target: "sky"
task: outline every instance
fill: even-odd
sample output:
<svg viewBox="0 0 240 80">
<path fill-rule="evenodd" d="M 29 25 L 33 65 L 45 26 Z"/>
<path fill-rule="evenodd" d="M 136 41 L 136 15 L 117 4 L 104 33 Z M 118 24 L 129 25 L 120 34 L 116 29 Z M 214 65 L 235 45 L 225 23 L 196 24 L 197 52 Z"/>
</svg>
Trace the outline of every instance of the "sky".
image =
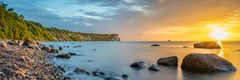
<svg viewBox="0 0 240 80">
<path fill-rule="evenodd" d="M 218 34 L 223 32 L 228 34 L 225 36 L 224 40 L 240 40 L 240 32 L 239 20 L 240 8 L 240 0 L 0 0 L 6 3 L 11 7 L 15 9 L 16 12 L 25 16 L 25 19 L 35 21 L 40 23 L 47 27 L 55 27 L 79 32 L 92 33 L 115 33 L 120 35 L 122 41 L 165 41 L 170 39 L 177 41 L 191 41 L 212 40 L 216 40 L 209 34 L 213 33 Z"/>
</svg>

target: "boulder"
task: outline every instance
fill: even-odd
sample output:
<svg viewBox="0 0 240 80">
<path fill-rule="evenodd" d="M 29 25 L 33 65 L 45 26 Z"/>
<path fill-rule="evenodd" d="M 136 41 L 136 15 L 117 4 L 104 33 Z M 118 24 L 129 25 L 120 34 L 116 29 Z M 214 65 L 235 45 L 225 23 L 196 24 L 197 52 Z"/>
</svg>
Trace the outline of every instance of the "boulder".
<svg viewBox="0 0 240 80">
<path fill-rule="evenodd" d="M 153 64 L 153 65 L 148 68 L 150 71 L 160 71 L 160 69 L 158 65 Z"/>
<path fill-rule="evenodd" d="M 156 47 L 161 45 L 157 44 L 152 44 L 151 46 L 155 47 L 154 46 Z"/>
<path fill-rule="evenodd" d="M 90 75 L 90 72 L 87 71 L 83 69 L 79 68 L 75 68 L 73 71 L 74 73 L 79 74 L 85 74 Z"/>
<path fill-rule="evenodd" d="M 214 54 L 203 54 L 197 53 L 194 53 L 187 55 L 183 60 L 181 68 L 184 70 L 195 72 L 209 73 L 214 72 L 229 72 L 238 70 L 232 65 L 232 63 L 223 58 L 220 57 Z"/>
<path fill-rule="evenodd" d="M 78 55 L 75 53 L 70 52 L 67 54 L 74 55 Z"/>
<path fill-rule="evenodd" d="M 56 49 L 52 49 L 51 48 L 50 53 L 60 53 L 60 51 Z"/>
<path fill-rule="evenodd" d="M 172 56 L 170 57 L 162 58 L 158 59 L 157 63 L 158 65 L 171 66 L 178 66 L 178 60 L 177 56 Z"/>
<path fill-rule="evenodd" d="M 127 79 L 128 77 L 128 75 L 127 74 L 123 74 L 122 77 L 123 79 Z"/>
<path fill-rule="evenodd" d="M 60 54 L 55 57 L 60 58 L 68 58 L 66 59 L 71 58 L 71 55 L 69 54 Z"/>
<path fill-rule="evenodd" d="M 59 47 L 60 52 L 62 50 L 64 49 L 61 47 Z"/>
<path fill-rule="evenodd" d="M 33 47 L 35 47 L 39 45 L 34 41 L 28 39 L 26 40 L 22 43 L 22 46 Z"/>
<path fill-rule="evenodd" d="M 49 47 L 44 46 L 43 45 L 42 50 L 49 52 L 51 51 L 51 48 Z"/>
<path fill-rule="evenodd" d="M 207 41 L 205 42 L 195 43 L 194 46 L 194 48 L 201 48 L 214 49 L 220 49 L 221 47 L 217 42 L 211 41 Z"/>
<path fill-rule="evenodd" d="M 137 62 L 136 62 L 130 65 L 130 67 L 137 69 L 141 69 L 145 68 L 145 62 L 141 61 Z"/>
<path fill-rule="evenodd" d="M 0 47 L 7 48 L 8 47 L 6 43 L 2 41 L 0 41 Z"/>
</svg>

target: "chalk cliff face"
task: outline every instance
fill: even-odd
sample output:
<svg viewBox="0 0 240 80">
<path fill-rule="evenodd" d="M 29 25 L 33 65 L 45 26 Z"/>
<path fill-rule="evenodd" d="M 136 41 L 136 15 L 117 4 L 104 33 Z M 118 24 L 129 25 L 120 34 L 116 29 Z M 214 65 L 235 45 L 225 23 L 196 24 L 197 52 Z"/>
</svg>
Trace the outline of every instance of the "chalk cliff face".
<svg viewBox="0 0 240 80">
<path fill-rule="evenodd" d="M 112 41 L 120 41 L 120 37 L 119 34 L 112 34 L 113 36 Z"/>
<path fill-rule="evenodd" d="M 0 37 L 4 39 L 11 39 L 22 40 L 27 38 L 30 39 L 36 40 L 51 41 L 120 41 L 119 35 L 117 34 L 103 34 L 89 33 L 73 32 L 71 31 L 54 28 L 47 28 L 42 25 L 41 24 L 36 22 L 30 21 L 24 19 L 24 16 L 20 15 L 15 12 L 14 12 L 12 8 L 8 9 L 7 8 L 4 3 L 0 3 Z"/>
</svg>

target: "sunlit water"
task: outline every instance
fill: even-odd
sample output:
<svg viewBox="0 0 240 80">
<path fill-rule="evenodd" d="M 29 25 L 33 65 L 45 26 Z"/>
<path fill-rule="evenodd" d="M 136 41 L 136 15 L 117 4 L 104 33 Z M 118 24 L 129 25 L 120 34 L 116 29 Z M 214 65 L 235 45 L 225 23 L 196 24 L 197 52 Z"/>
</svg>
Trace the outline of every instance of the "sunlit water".
<svg viewBox="0 0 240 80">
<path fill-rule="evenodd" d="M 66 75 L 72 72 L 73 69 L 78 67 L 90 71 L 94 71 L 98 69 L 105 72 L 108 75 L 120 76 L 123 74 L 128 74 L 129 76 L 128 80 L 240 80 L 240 71 L 228 73 L 214 73 L 208 74 L 192 73 L 181 70 L 180 66 L 183 59 L 187 54 L 192 53 L 214 53 L 222 57 L 223 57 L 231 62 L 240 70 L 240 42 L 223 42 L 222 44 L 224 48 L 220 50 L 216 49 L 196 49 L 191 45 L 195 42 L 45 42 L 46 45 L 54 44 L 56 49 L 60 46 L 70 46 L 69 48 L 65 48 L 61 53 L 66 53 L 71 52 L 76 53 L 82 56 L 74 56 L 70 59 L 59 59 L 53 58 L 53 62 L 63 66 L 67 71 Z M 153 64 L 156 64 L 158 59 L 164 57 L 168 57 L 170 56 L 178 56 L 179 60 L 179 64 L 178 68 L 160 66 L 160 72 L 155 72 L 149 71 L 147 68 L 142 70 L 136 70 L 129 67 L 130 64 L 137 61 L 145 61 L 148 67 Z M 71 76 L 78 80 L 102 80 L 102 78 L 95 77 L 82 74 L 75 74 Z M 153 47 L 149 46 L 153 43 L 157 43 L 161 45 L 160 47 Z M 82 47 L 75 48 L 72 46 L 78 46 L 81 45 Z M 183 48 L 183 46 L 187 46 L 190 48 Z"/>
</svg>

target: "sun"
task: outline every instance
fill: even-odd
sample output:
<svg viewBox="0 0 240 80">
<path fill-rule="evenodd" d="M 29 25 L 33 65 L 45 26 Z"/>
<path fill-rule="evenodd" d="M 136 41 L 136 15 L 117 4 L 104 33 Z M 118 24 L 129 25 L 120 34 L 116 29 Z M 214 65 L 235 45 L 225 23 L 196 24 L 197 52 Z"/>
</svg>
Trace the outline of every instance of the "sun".
<svg viewBox="0 0 240 80">
<path fill-rule="evenodd" d="M 210 38 L 214 39 L 215 40 L 222 40 L 226 39 L 229 35 L 229 33 L 225 31 L 225 29 L 220 27 L 217 27 L 213 28 L 213 29 L 209 34 Z"/>
</svg>

